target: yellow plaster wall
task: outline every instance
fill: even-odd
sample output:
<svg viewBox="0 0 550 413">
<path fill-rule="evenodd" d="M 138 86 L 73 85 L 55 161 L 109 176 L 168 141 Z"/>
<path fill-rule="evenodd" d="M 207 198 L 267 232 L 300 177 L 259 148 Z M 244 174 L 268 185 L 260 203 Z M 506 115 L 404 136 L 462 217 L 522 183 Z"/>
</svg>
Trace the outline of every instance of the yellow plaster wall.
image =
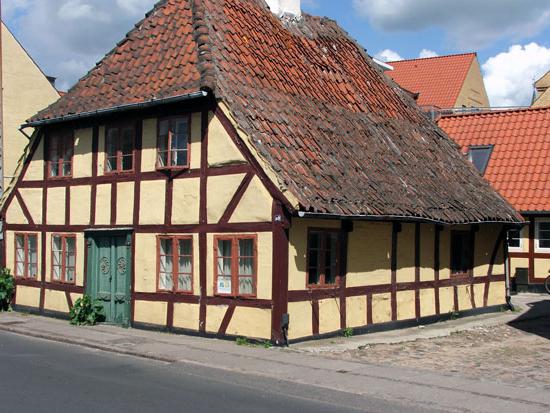
<svg viewBox="0 0 550 413">
<path fill-rule="evenodd" d="M 133 224 L 134 200 L 134 182 L 121 182 L 117 184 L 117 196 L 116 223 L 119 225 L 129 225 Z"/>
<path fill-rule="evenodd" d="M 16 305 L 38 308 L 40 304 L 40 288 L 29 287 L 25 286 L 17 286 L 16 299 Z"/>
<path fill-rule="evenodd" d="M 140 301 L 136 300 L 134 310 L 134 321 L 142 323 L 162 326 L 166 325 L 167 313 L 167 303 L 163 302 L 152 302 Z"/>
<path fill-rule="evenodd" d="M 454 312 L 454 287 L 443 287 L 439 289 L 440 303 L 440 313 L 445 314 L 450 312 Z"/>
<path fill-rule="evenodd" d="M 413 319 L 416 317 L 415 308 L 415 291 L 401 291 L 397 293 L 397 320 L 404 320 Z"/>
<path fill-rule="evenodd" d="M 383 294 L 373 294 L 372 305 L 372 317 L 373 323 L 380 323 L 387 322 L 391 321 L 391 293 L 385 293 Z"/>
<path fill-rule="evenodd" d="M 411 282 L 415 282 L 415 224 L 401 224 L 401 232 L 398 233 L 397 244 L 397 270 L 396 274 L 398 283 Z"/>
<path fill-rule="evenodd" d="M 488 108 L 490 105 L 479 63 L 476 57 L 472 63 L 458 98 L 455 104 L 455 107 L 481 107 Z"/>
<path fill-rule="evenodd" d="M 32 218 L 35 224 L 42 224 L 42 200 L 43 190 L 38 188 L 20 188 L 19 191 Z"/>
<path fill-rule="evenodd" d="M 47 310 L 55 311 L 65 313 L 69 313 L 69 308 L 66 297 L 65 292 L 46 289 L 45 291 L 44 308 Z"/>
<path fill-rule="evenodd" d="M 140 205 L 139 212 L 141 224 L 164 224 L 164 219 L 166 183 L 163 179 L 156 181 L 145 181 L 141 182 L 140 197 Z"/>
<path fill-rule="evenodd" d="M 420 281 L 431 281 L 435 279 L 434 264 L 435 250 L 434 252 L 435 242 L 435 225 L 425 224 L 421 224 L 420 235 Z"/>
<path fill-rule="evenodd" d="M 505 297 L 505 282 L 494 282 L 490 284 L 488 298 L 488 306 L 503 304 L 506 302 Z"/>
<path fill-rule="evenodd" d="M 289 233 L 289 290 L 302 290 L 306 289 L 306 265 L 307 243 L 307 238 L 308 228 L 340 228 L 339 221 L 293 218 Z"/>
<path fill-rule="evenodd" d="M 220 121 L 209 112 L 208 149 L 208 162 L 209 166 L 217 166 L 240 163 L 246 163 L 246 160 L 228 135 Z"/>
<path fill-rule="evenodd" d="M 227 311 L 228 307 L 227 305 L 208 305 L 206 313 L 206 332 L 216 333 L 218 332 L 224 317 Z"/>
<path fill-rule="evenodd" d="M 257 176 L 255 176 L 243 196 L 232 216 L 231 215 L 230 223 L 256 222 L 271 222 L 272 218 L 272 197 Z"/>
<path fill-rule="evenodd" d="M 527 258 L 510 258 L 510 268 L 511 266 L 510 275 L 511 277 L 515 277 L 517 269 L 518 268 L 529 268 L 529 259 Z"/>
<path fill-rule="evenodd" d="M 74 293 L 70 293 L 71 299 L 73 304 L 73 306 L 76 301 L 77 300 L 83 297 L 83 294 Z"/>
<path fill-rule="evenodd" d="M 329 298 L 331 299 L 319 300 L 319 333 L 322 334 L 336 331 L 340 329 L 340 307 L 338 298 Z"/>
<path fill-rule="evenodd" d="M 366 296 L 358 296 L 354 297 L 346 297 L 346 321 L 347 327 L 358 327 L 367 325 L 367 309 Z"/>
<path fill-rule="evenodd" d="M 96 196 L 95 225 L 110 225 L 111 209 L 111 184 L 102 184 L 96 186 Z"/>
<path fill-rule="evenodd" d="M 42 138 L 31 160 L 23 179 L 25 181 L 29 181 L 44 180 L 44 142 Z"/>
<path fill-rule="evenodd" d="M 59 98 L 59 94 L 19 43 L 5 25 L 1 23 L 2 54 L 1 58 L 2 70 L 2 106 L 3 144 L 2 151 L 4 180 L 3 187 L 7 187 L 16 170 L 20 158 L 28 142 L 27 138 L 17 130 L 27 119 Z M 33 167 L 32 175 L 37 174 L 32 178 L 41 179 L 41 172 Z"/>
<path fill-rule="evenodd" d="M 488 275 L 492 255 L 502 227 L 501 225 L 493 224 L 488 224 L 484 225 L 480 225 L 479 230 L 475 235 L 474 273 L 474 276 L 484 276 Z M 501 241 L 493 269 L 493 274 L 504 274 L 503 246 Z"/>
<path fill-rule="evenodd" d="M 295 339 L 312 335 L 312 307 L 310 302 L 292 302 L 288 303 L 289 323 L 289 339 Z"/>
<path fill-rule="evenodd" d="M 143 120 L 142 133 L 142 141 L 141 164 L 141 171 L 144 172 L 154 171 L 156 169 L 157 133 L 157 119 L 155 118 Z"/>
<path fill-rule="evenodd" d="M 269 339 L 271 336 L 271 310 L 267 309 L 263 309 L 242 307 L 236 307 L 234 314 L 230 322 L 226 333 L 230 335 L 252 337 L 256 338 Z"/>
<path fill-rule="evenodd" d="M 47 212 L 46 221 L 48 225 L 61 225 L 65 224 L 65 205 L 66 195 L 65 188 L 47 188 Z"/>
<path fill-rule="evenodd" d="M 475 300 L 475 292 L 471 285 L 461 285 L 456 287 L 457 290 L 459 311 L 469 310 L 472 309 L 471 299 L 473 291 L 474 295 Z"/>
<path fill-rule="evenodd" d="M 172 214 L 172 224 L 178 225 L 193 224 L 197 224 L 199 220 L 200 194 L 200 178 L 191 178 L 187 179 L 174 180 L 173 191 Z"/>
<path fill-rule="evenodd" d="M 258 258 L 257 263 L 258 267 L 257 276 L 257 299 L 271 299 L 272 277 L 272 234 L 269 232 L 256 233 L 257 237 L 257 250 Z M 215 254 L 214 238 L 215 234 L 207 234 L 207 293 L 210 297 L 214 295 L 214 252 Z M 230 234 L 233 235 L 248 235 L 253 233 Z"/>
<path fill-rule="evenodd" d="M 87 128 L 85 129 L 76 129 L 75 133 L 73 167 L 73 178 L 89 177 L 92 176 L 92 128 Z"/>
<path fill-rule="evenodd" d="M 90 215 L 91 193 L 91 186 L 85 185 L 83 186 L 72 186 L 70 189 L 70 202 L 71 206 L 70 211 L 70 221 L 71 225 L 86 225 L 90 223 Z"/>
<path fill-rule="evenodd" d="M 391 247 L 392 227 L 390 223 L 367 222 L 354 222 L 354 231 L 349 233 L 348 244 L 348 271 L 346 283 L 347 287 L 387 284 L 391 283 Z M 305 267 L 305 254 L 304 256 L 304 269 Z M 304 289 L 305 285 L 301 287 Z M 305 278 L 305 272 L 303 276 Z"/>
<path fill-rule="evenodd" d="M 173 323 L 174 327 L 192 330 L 199 330 L 199 313 L 200 307 L 198 304 L 178 303 L 174 303 L 174 314 Z"/>
<path fill-rule="evenodd" d="M 13 197 L 6 212 L 6 222 L 13 224 L 28 224 L 28 220 L 25 217 L 23 211 L 17 198 Z"/>
<path fill-rule="evenodd" d="M 550 259 L 540 259 L 538 258 L 534 260 L 534 272 L 535 278 L 541 281 L 541 282 L 545 280 L 550 274 Z"/>
<path fill-rule="evenodd" d="M 435 290 L 431 288 L 429 289 L 420 289 L 420 311 L 421 317 L 431 316 L 436 314 L 435 301 Z"/>
<path fill-rule="evenodd" d="M 480 308 L 484 306 L 484 296 L 485 284 L 474 284 L 474 296 L 476 308 Z"/>
<path fill-rule="evenodd" d="M 243 179 L 246 174 L 236 174 L 230 175 L 209 177 L 207 184 L 207 215 L 208 223 L 218 223 L 227 208 L 227 207 L 237 190 Z"/>
</svg>

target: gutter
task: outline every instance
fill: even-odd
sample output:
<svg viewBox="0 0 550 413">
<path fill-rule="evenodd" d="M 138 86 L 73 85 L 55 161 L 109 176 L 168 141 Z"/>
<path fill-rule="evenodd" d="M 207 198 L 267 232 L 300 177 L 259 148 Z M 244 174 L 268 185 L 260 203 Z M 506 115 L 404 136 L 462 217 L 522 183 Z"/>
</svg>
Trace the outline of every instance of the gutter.
<svg viewBox="0 0 550 413">
<path fill-rule="evenodd" d="M 187 94 L 157 99 L 152 99 L 148 101 L 137 103 L 125 104 L 103 109 L 99 109 L 94 111 L 85 112 L 32 122 L 29 122 L 23 125 L 19 130 L 30 127 L 38 127 L 51 124 L 82 119 L 133 110 L 149 108 L 165 104 L 173 103 L 191 100 L 199 98 L 204 98 L 208 96 L 208 92 L 204 91 L 200 91 Z"/>
<path fill-rule="evenodd" d="M 434 219 L 399 215 L 343 215 L 324 213 L 317 213 L 301 211 L 298 211 L 298 217 L 303 218 L 331 219 L 335 219 L 339 220 L 348 219 L 370 221 L 398 221 L 416 223 L 429 223 L 445 225 L 456 225 L 479 224 L 487 224 L 491 223 L 498 224 L 523 225 L 521 222 L 505 221 L 501 220 L 475 221 L 453 223 Z"/>
</svg>

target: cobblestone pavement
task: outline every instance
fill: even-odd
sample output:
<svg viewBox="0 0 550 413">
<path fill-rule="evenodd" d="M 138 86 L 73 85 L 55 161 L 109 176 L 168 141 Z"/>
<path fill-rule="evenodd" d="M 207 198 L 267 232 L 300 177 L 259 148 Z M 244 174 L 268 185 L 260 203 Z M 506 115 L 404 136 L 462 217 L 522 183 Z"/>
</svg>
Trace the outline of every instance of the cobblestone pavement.
<svg viewBox="0 0 550 413">
<path fill-rule="evenodd" d="M 550 316 L 511 325 L 502 325 L 491 327 L 480 327 L 438 338 L 422 339 L 411 342 L 396 344 L 383 344 L 369 345 L 359 349 L 332 354 L 327 357 L 344 359 L 368 363 L 385 364 L 429 370 L 444 374 L 458 375 L 478 379 L 504 382 L 525 387 L 535 386 L 550 389 Z"/>
</svg>

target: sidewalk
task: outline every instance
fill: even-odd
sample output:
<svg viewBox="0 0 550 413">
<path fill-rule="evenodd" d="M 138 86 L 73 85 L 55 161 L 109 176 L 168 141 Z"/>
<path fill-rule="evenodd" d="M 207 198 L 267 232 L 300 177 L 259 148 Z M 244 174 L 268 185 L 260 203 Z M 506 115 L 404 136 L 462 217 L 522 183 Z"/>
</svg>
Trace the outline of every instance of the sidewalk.
<svg viewBox="0 0 550 413">
<path fill-rule="evenodd" d="M 186 336 L 181 336 L 107 326 L 85 327 L 74 327 L 65 321 L 16 313 L 2 313 L 0 317 L 0 330 L 50 340 L 171 363 L 184 363 L 266 377 L 293 383 L 299 383 L 401 403 L 405 406 L 411 405 L 446 411 L 496 412 L 500 413 L 504 411 L 541 412 L 550 411 L 550 394 L 542 388 L 530 388 L 491 381 L 466 379 L 459 376 L 444 375 L 413 369 L 330 359 L 320 355 L 285 349 L 236 346 L 235 342 Z M 516 318 L 518 314 L 497 314 L 501 323 L 506 316 Z"/>
</svg>

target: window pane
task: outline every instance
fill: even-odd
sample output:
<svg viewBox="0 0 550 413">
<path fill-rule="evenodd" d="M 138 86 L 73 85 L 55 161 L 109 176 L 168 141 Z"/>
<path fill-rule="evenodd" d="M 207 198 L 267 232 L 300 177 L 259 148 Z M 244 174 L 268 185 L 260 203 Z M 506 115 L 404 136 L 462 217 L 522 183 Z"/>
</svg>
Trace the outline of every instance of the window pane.
<svg viewBox="0 0 550 413">
<path fill-rule="evenodd" d="M 325 258 L 325 284 L 335 284 L 336 282 L 337 247 L 337 233 L 329 233 L 327 239 L 326 243 Z"/>
<path fill-rule="evenodd" d="M 107 157 L 116 157 L 117 153 L 117 142 L 119 134 L 119 130 L 116 128 L 112 128 L 108 130 L 106 140 L 106 146 L 105 150 L 107 155 Z"/>
<path fill-rule="evenodd" d="M 184 240 L 179 240 L 179 255 L 182 256 L 188 256 L 192 255 L 192 240 L 188 239 Z"/>
<path fill-rule="evenodd" d="M 76 238 L 72 237 L 67 237 L 66 240 L 66 252 L 70 254 L 74 254 L 76 251 Z"/>
<path fill-rule="evenodd" d="M 252 257 L 254 254 L 254 240 L 252 239 L 241 239 L 238 244 L 239 246 L 239 256 L 242 257 Z"/>
<path fill-rule="evenodd" d="M 127 156 L 123 156 L 122 159 L 122 170 L 125 171 L 132 170 L 133 168 L 133 156 L 131 155 Z"/>
<path fill-rule="evenodd" d="M 254 273 L 254 259 L 252 258 L 239 258 L 239 275 L 253 275 Z"/>
<path fill-rule="evenodd" d="M 191 275 L 187 274 L 179 274 L 178 277 L 178 290 L 181 291 L 191 291 Z"/>
<path fill-rule="evenodd" d="M 508 246 L 512 248 L 519 248 L 521 245 L 521 237 L 520 230 L 510 230 L 508 233 Z"/>
<path fill-rule="evenodd" d="M 21 277 L 25 276 L 24 271 L 24 262 L 19 262 L 19 260 L 16 264 L 16 275 Z"/>
<path fill-rule="evenodd" d="M 226 275 L 230 276 L 232 274 L 231 269 L 231 258 L 218 258 L 218 274 L 221 275 Z"/>
<path fill-rule="evenodd" d="M 491 145 L 487 147 L 470 147 L 469 154 L 469 158 L 470 160 L 482 175 L 484 174 L 488 165 L 493 148 Z"/>
<path fill-rule="evenodd" d="M 223 294 L 231 294 L 232 292 L 232 288 L 231 277 L 229 276 L 224 276 L 218 275 L 217 280 L 217 292 Z"/>
<path fill-rule="evenodd" d="M 72 166 L 71 162 L 65 162 L 64 164 L 63 162 L 63 166 L 62 175 L 65 176 L 70 176 L 72 172 Z"/>
<path fill-rule="evenodd" d="M 159 150 L 157 158 L 157 163 L 159 167 L 166 167 L 168 163 L 168 152 L 162 151 L 164 152 L 160 152 Z"/>
<path fill-rule="evenodd" d="M 164 120 L 160 122 L 159 127 L 159 136 L 164 136 L 164 137 L 168 135 L 169 128 L 170 124 L 169 120 Z"/>
<path fill-rule="evenodd" d="M 167 273 L 161 272 L 159 278 L 159 284 L 160 282 L 159 288 L 163 290 L 172 290 L 173 288 L 172 272 Z"/>
<path fill-rule="evenodd" d="M 179 265 L 178 272 L 181 274 L 191 274 L 192 270 L 192 266 L 191 257 L 179 257 Z"/>
<path fill-rule="evenodd" d="M 172 239 L 171 239 L 164 238 L 160 239 L 160 251 L 161 255 L 172 255 Z"/>
<path fill-rule="evenodd" d="M 69 282 L 74 282 L 75 276 L 75 269 L 73 268 L 67 268 L 66 271 L 66 281 Z"/>
<path fill-rule="evenodd" d="M 175 129 L 173 132 L 179 135 L 183 135 L 187 136 L 188 134 L 188 122 L 187 118 L 180 118 L 175 121 Z"/>
<path fill-rule="evenodd" d="M 131 155 L 133 154 L 134 146 L 134 130 L 131 128 L 127 128 L 123 130 L 123 135 L 122 154 L 125 155 Z"/>
<path fill-rule="evenodd" d="M 54 236 L 53 239 L 53 243 L 52 247 L 54 251 L 61 251 L 62 249 L 62 244 L 61 237 L 59 236 Z"/>
<path fill-rule="evenodd" d="M 232 241 L 230 240 L 219 240 L 218 243 L 218 256 L 221 257 L 231 257 L 232 253 Z"/>
<path fill-rule="evenodd" d="M 319 233 L 315 232 L 311 232 L 309 235 L 309 247 L 312 249 L 316 249 L 320 248 L 320 238 Z"/>
<path fill-rule="evenodd" d="M 451 254 L 451 269 L 452 273 L 467 273 L 470 268 L 469 236 L 467 233 L 453 233 L 452 236 L 451 245 L 452 249 Z"/>
<path fill-rule="evenodd" d="M 29 267 L 29 276 L 33 278 L 36 278 L 37 276 L 37 264 L 30 264 Z"/>
<path fill-rule="evenodd" d="M 313 267 L 310 267 L 309 271 L 308 272 L 308 284 L 312 285 L 319 284 L 319 272 L 317 266 Z"/>
<path fill-rule="evenodd" d="M 171 166 L 186 166 L 188 161 L 188 154 L 187 150 L 173 150 L 171 154 Z"/>
<path fill-rule="evenodd" d="M 161 255 L 160 260 L 160 272 L 172 273 L 173 269 L 172 256 L 170 255 Z"/>
<path fill-rule="evenodd" d="M 253 278 L 251 277 L 239 277 L 239 294 L 242 294 L 251 295 L 254 293 L 253 284 Z"/>
<path fill-rule="evenodd" d="M 187 148 L 187 134 L 181 134 L 177 133 L 179 134 L 172 134 L 171 147 L 172 150 L 183 150 Z"/>
</svg>

